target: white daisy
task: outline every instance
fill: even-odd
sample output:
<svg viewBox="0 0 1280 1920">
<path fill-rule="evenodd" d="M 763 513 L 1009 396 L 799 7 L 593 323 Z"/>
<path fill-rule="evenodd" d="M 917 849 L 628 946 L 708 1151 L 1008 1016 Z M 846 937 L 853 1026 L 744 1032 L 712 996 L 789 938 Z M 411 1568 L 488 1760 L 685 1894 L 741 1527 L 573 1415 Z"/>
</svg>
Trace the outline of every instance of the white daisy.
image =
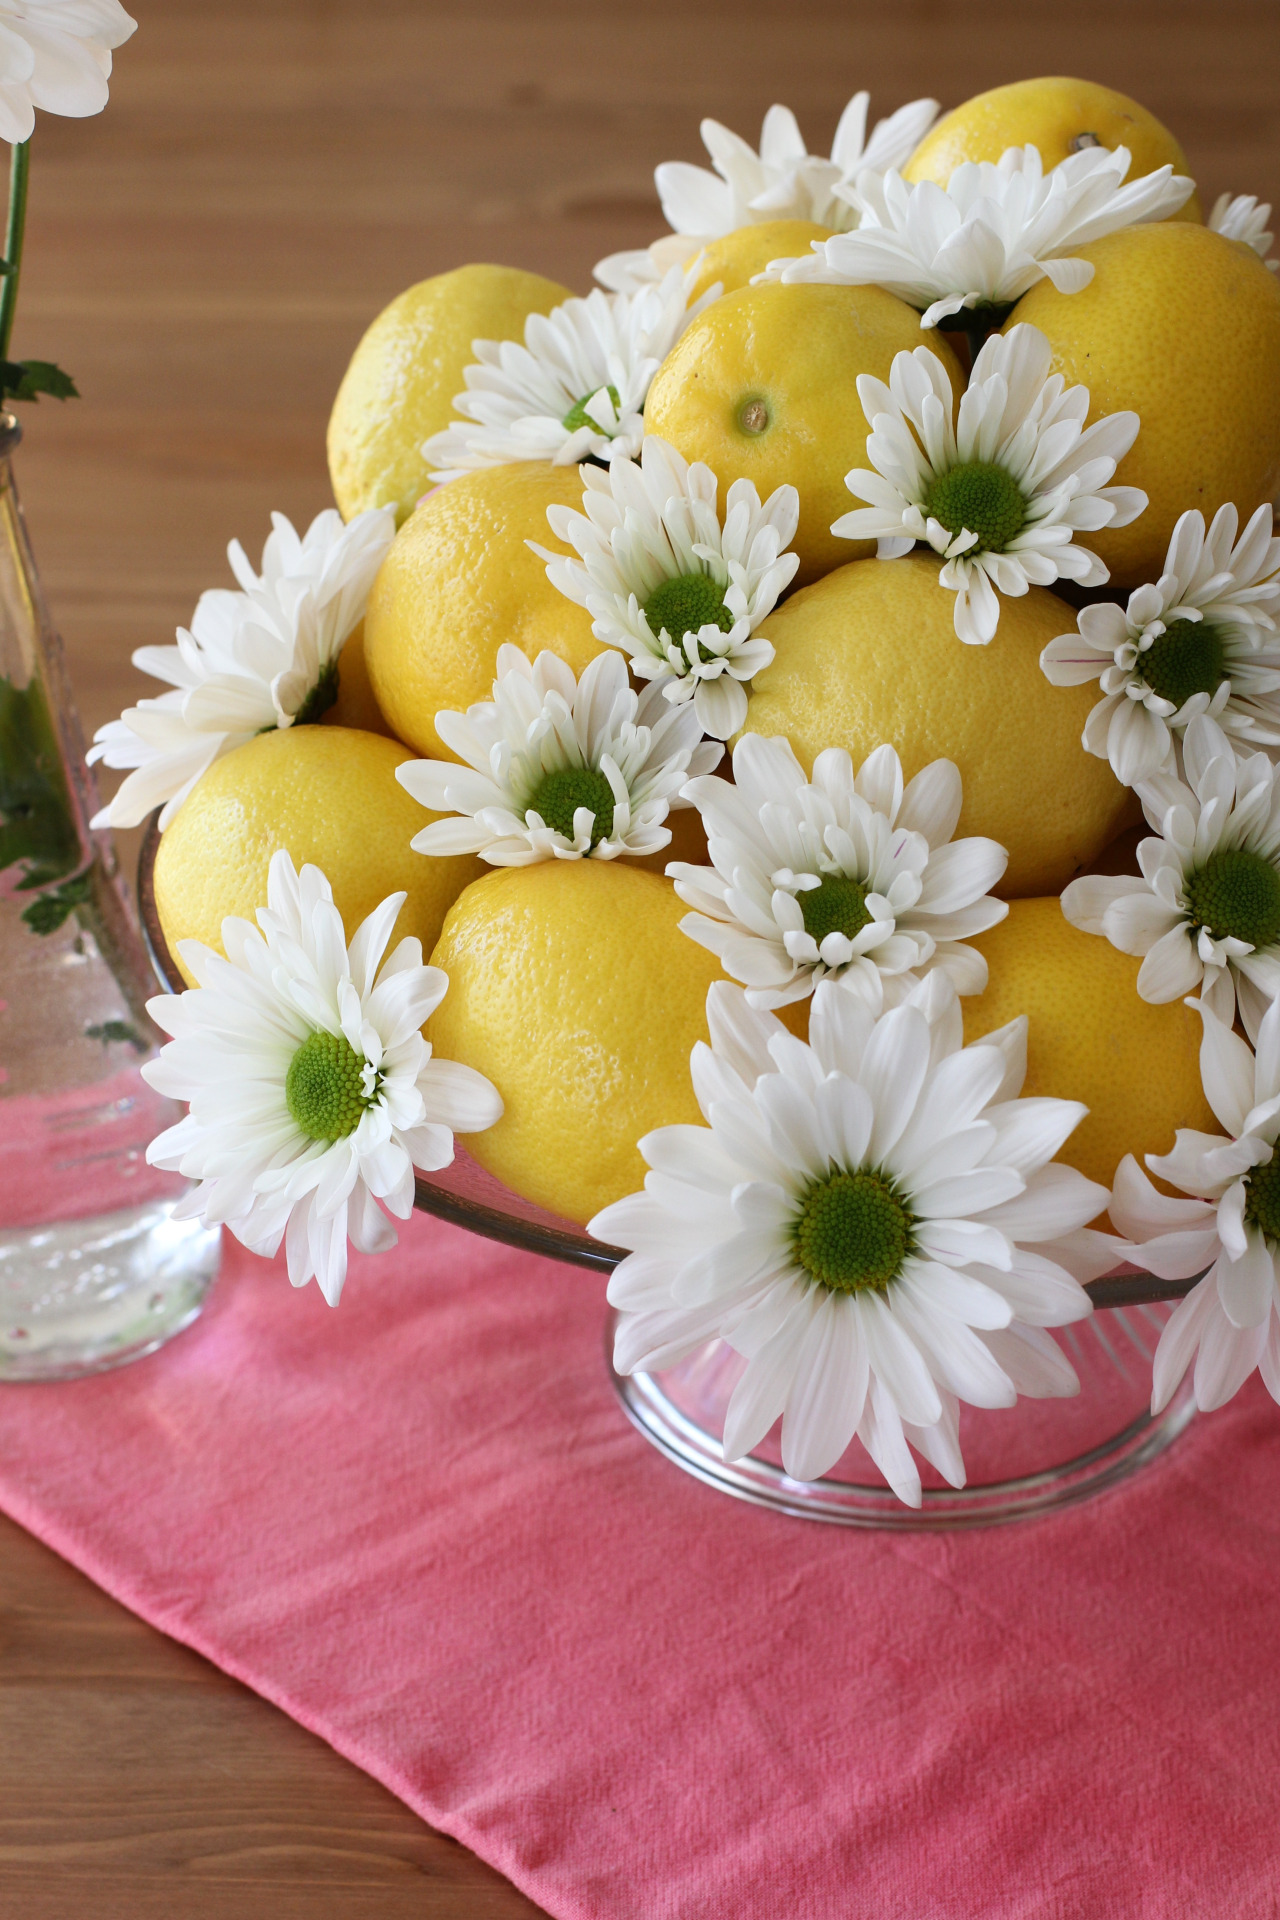
<svg viewBox="0 0 1280 1920">
<path fill-rule="evenodd" d="M 266 730 L 317 721 L 338 697 L 338 654 L 363 616 L 372 582 L 396 532 L 393 510 L 379 507 L 360 514 L 345 526 L 335 509 L 322 511 L 301 538 L 284 515 L 275 514 L 258 575 L 237 540 L 227 550 L 242 591 L 209 590 L 200 597 L 189 629 L 178 629 L 176 647 L 140 647 L 132 656 L 135 666 L 172 686 L 173 691 L 143 700 L 97 731 L 87 758 L 117 769 L 135 769 L 91 824 L 131 828 L 159 805 L 162 831 L 212 761 Z"/>
<path fill-rule="evenodd" d="M 777 489 L 762 507 L 754 484 L 741 478 L 728 488 L 723 526 L 717 514 L 717 477 L 701 462 L 690 466 L 666 440 L 647 434 L 639 461 L 615 460 L 607 471 L 583 468 L 585 514 L 552 505 L 547 516 L 554 533 L 582 557 L 576 561 L 529 543 L 547 563 L 547 576 L 562 593 L 591 612 L 596 638 L 627 653 L 637 678 L 660 681 L 669 702 L 693 700 L 701 728 L 722 740 L 741 726 L 748 705 L 743 685 L 775 657 L 771 643 L 754 635 L 798 570 L 799 557 L 787 550 L 798 525 L 798 491 L 788 484 Z"/>
<path fill-rule="evenodd" d="M 406 761 L 397 770 L 396 779 L 425 807 L 453 817 L 434 821 L 412 839 L 413 849 L 429 856 L 476 853 L 493 865 L 518 866 L 545 860 L 649 854 L 670 843 L 667 812 L 690 803 L 678 797 L 685 781 L 718 765 L 723 747 L 705 741 L 692 705 L 671 705 L 653 683 L 637 695 L 630 687 L 623 657 L 611 649 L 595 657 L 577 682 L 569 666 L 548 651 L 532 662 L 514 645 L 499 648 L 493 702 L 473 705 L 466 713 L 437 713 L 436 730 L 457 761 Z"/>
<path fill-rule="evenodd" d="M 638 453 L 643 435 L 642 407 L 657 369 L 693 317 L 721 293 L 718 283 L 689 305 L 695 270 L 675 265 L 658 284 L 609 296 L 597 289 L 585 299 L 569 299 L 547 315 L 531 314 L 525 323 L 524 342 L 476 340 L 472 345 L 478 361 L 463 370 L 467 391 L 454 398 L 454 408 L 467 419 L 432 436 L 422 448 L 434 481 L 444 483 L 470 470 L 526 460 L 568 465 L 593 457 L 605 461 Z"/>
<path fill-rule="evenodd" d="M 1239 748 L 1280 746 L 1280 639 L 1275 636 L 1280 608 L 1280 539 L 1274 538 L 1272 508 L 1260 506 L 1236 543 L 1238 517 L 1234 505 L 1222 506 L 1206 533 L 1203 516 L 1195 510 L 1183 514 L 1175 526 L 1161 578 L 1132 592 L 1124 609 L 1110 602 L 1087 607 L 1077 614 L 1078 631 L 1052 639 L 1041 655 L 1041 667 L 1052 684 L 1071 687 L 1098 678 L 1104 698 L 1090 711 L 1082 739 L 1087 751 L 1109 761 L 1118 779 L 1129 787 L 1163 769 L 1174 770 L 1175 742 L 1195 715 L 1208 712 Z"/>
<path fill-rule="evenodd" d="M 749 1361 L 727 1409 L 723 1452 L 731 1460 L 751 1451 L 781 1415 L 783 1467 L 795 1479 L 814 1480 L 835 1465 L 856 1433 L 901 1500 L 919 1506 L 922 1492 L 909 1441 L 955 1486 L 964 1484 L 957 1405 L 1012 1406 L 1017 1394 L 1073 1395 L 1079 1382 L 1047 1328 L 1087 1316 L 1091 1303 L 1079 1282 L 1114 1266 L 1121 1243 L 1084 1228 L 1106 1203 L 1107 1191 L 1051 1159 L 1087 1110 L 1067 1100 L 1018 1100 L 1026 1068 L 1026 1018 L 964 1048 L 959 1003 L 943 973 L 920 982 L 907 1002 L 876 1017 L 865 1001 L 826 982 L 815 991 L 807 1046 L 727 983 L 713 984 L 706 1004 L 712 1044 L 693 1048 L 691 1074 L 706 1126 L 663 1126 L 639 1142 L 649 1167 L 644 1190 L 606 1208 L 589 1223 L 594 1236 L 631 1250 L 612 1275 L 608 1297 L 621 1311 L 614 1361 L 621 1372 L 667 1368 L 712 1339 L 723 1338 Z"/>
<path fill-rule="evenodd" d="M 1093 264 L 1072 256 L 1075 250 L 1117 229 L 1167 218 L 1186 202 L 1195 184 L 1166 165 L 1122 186 L 1132 158 L 1126 148 L 1085 147 L 1046 172 L 1038 149 L 1008 148 L 998 163 L 967 162 L 954 169 L 945 188 L 930 180 L 908 185 L 898 172 L 860 171 L 852 187 L 842 187 L 859 216 L 855 232 L 835 234 L 803 259 L 774 263 L 770 277 L 846 285 L 878 284 L 923 311 L 921 325 L 929 328 L 967 309 L 984 308 L 995 325 L 1030 286 L 1047 277 L 1060 292 L 1077 293 L 1093 279 Z"/>
<path fill-rule="evenodd" d="M 1171 1001 L 1199 989 L 1201 1000 L 1230 1027 L 1237 1005 L 1246 1030 L 1255 1040 L 1266 1008 L 1280 993 L 1280 769 L 1261 753 L 1240 760 L 1218 722 L 1202 714 L 1191 720 L 1183 736 L 1184 780 L 1164 771 L 1135 786 L 1148 822 L 1161 837 L 1142 840 L 1137 849 L 1141 875 L 1086 876 L 1071 883 L 1062 894 L 1063 913 L 1078 928 L 1107 937 L 1120 951 L 1144 957 L 1137 981 L 1138 994 L 1153 1004 Z"/>
<path fill-rule="evenodd" d="M 1270 204 L 1261 202 L 1253 195 L 1232 196 L 1224 192 L 1216 201 L 1207 223 L 1210 229 L 1250 246 L 1273 271 L 1280 269 L 1280 260 L 1267 257 L 1275 234 L 1267 228 L 1272 209 Z"/>
<path fill-rule="evenodd" d="M 993 840 L 975 837 L 952 842 L 962 805 L 961 776 L 952 761 L 935 760 L 904 787 L 902 764 L 892 746 L 881 746 L 855 771 L 846 751 L 831 747 L 816 756 L 811 784 L 787 740 L 746 734 L 733 751 L 733 779 L 693 778 L 685 788 L 707 827 L 711 868 L 672 862 L 667 869 L 682 900 L 698 910 L 681 920 L 682 931 L 714 953 L 728 973 L 745 984 L 751 1006 L 770 1009 L 804 998 L 829 974 L 867 998 L 874 1011 L 901 1001 L 925 971 L 941 967 L 960 993 L 981 993 L 987 982 L 987 962 L 963 940 L 1004 920 L 1009 907 L 986 892 L 1004 873 L 1008 853 Z"/>
<path fill-rule="evenodd" d="M 225 1224 L 252 1251 L 273 1256 L 284 1238 L 290 1279 L 298 1287 L 314 1276 L 331 1306 L 338 1302 L 346 1274 L 348 1237 L 361 1252 L 381 1252 L 397 1242 L 383 1209 L 407 1219 L 414 1201 L 414 1167 L 437 1171 L 454 1159 L 453 1133 L 483 1131 L 500 1117 L 504 1106 L 493 1085 L 470 1067 L 434 1058 L 420 1028 L 447 991 L 447 975 L 423 963 L 419 939 L 405 938 L 382 960 L 405 894 L 390 895 L 362 924 L 348 947 L 328 880 L 314 865 L 297 872 L 283 849 L 270 862 L 267 907 L 257 910 L 259 928 L 232 916 L 222 922 L 226 958 L 196 941 L 180 942 L 179 952 L 199 987 L 147 1003 L 153 1019 L 173 1038 L 141 1072 L 156 1090 L 190 1104 L 186 1118 L 151 1142 L 147 1161 L 201 1183 L 179 1203 L 175 1216 Z"/>
<path fill-rule="evenodd" d="M 956 593 L 955 628 L 960 640 L 983 645 L 993 638 L 1000 618 L 998 592 L 1014 598 L 1063 578 L 1088 587 L 1108 580 L 1108 570 L 1096 554 L 1074 543 L 1075 535 L 1128 524 L 1146 508 L 1148 496 L 1138 488 L 1106 485 L 1138 433 L 1139 417 L 1131 411 L 1110 415 L 1085 428 L 1090 396 L 1083 385 L 1064 390 L 1063 376 L 1051 373 L 1052 350 L 1042 332 L 1023 323 L 987 340 L 976 359 L 953 429 L 953 392 L 944 364 L 925 347 L 895 355 L 888 385 L 869 375 L 858 376 L 859 401 L 873 428 L 865 447 L 875 470 L 858 469 L 845 476 L 851 494 L 870 503 L 833 522 L 832 533 L 853 539 L 877 539 L 879 558 L 898 558 L 922 540 L 945 558 L 939 584 Z"/>
<path fill-rule="evenodd" d="M 1130 1241 L 1124 1259 L 1165 1279 L 1202 1278 L 1172 1314 L 1160 1337 L 1153 1368 L 1153 1411 L 1158 1413 L 1169 1401 L 1194 1358 L 1194 1397 L 1205 1412 L 1229 1401 L 1256 1368 L 1273 1398 L 1280 1402 L 1280 1164 L 1280 1003 L 1272 1003 L 1259 1027 L 1257 1055 L 1202 1003 L 1191 1002 L 1204 1017 L 1201 1069 L 1206 1098 L 1225 1131 L 1225 1136 L 1179 1129 L 1172 1153 L 1146 1157 L 1151 1170 L 1192 1199 L 1173 1199 L 1155 1190 L 1130 1155 L 1120 1165 L 1109 1214 Z"/>
<path fill-rule="evenodd" d="M 69 117 L 90 117 L 106 108 L 113 52 L 135 32 L 137 24 L 116 0 L 0 0 L 0 139 L 15 144 L 29 140 L 34 129 L 34 108 Z"/>
<path fill-rule="evenodd" d="M 851 183 L 861 169 L 885 170 L 902 166 L 938 116 L 938 102 L 922 99 L 909 103 L 865 134 L 870 93 L 853 95 L 842 112 L 829 158 L 808 154 L 794 115 L 785 106 L 773 105 L 764 117 L 759 154 L 743 139 L 713 119 L 703 119 L 700 130 L 715 171 L 680 162 L 665 162 L 656 169 L 655 179 L 664 214 L 674 232 L 647 250 L 612 255 L 597 265 L 595 275 L 607 287 L 632 287 L 651 279 L 661 263 L 693 256 L 707 240 L 762 221 L 803 220 L 842 230 L 856 222 L 857 212 L 834 192 L 838 184 Z M 689 242 L 689 251 L 681 257 L 668 244 L 675 237 Z"/>
</svg>

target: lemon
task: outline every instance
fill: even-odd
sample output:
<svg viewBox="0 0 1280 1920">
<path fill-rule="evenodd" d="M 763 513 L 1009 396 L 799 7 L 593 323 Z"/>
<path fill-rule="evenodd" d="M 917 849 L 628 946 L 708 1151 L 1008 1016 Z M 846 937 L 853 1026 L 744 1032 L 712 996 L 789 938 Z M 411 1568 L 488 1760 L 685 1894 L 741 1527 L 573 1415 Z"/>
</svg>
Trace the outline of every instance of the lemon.
<svg viewBox="0 0 1280 1920">
<path fill-rule="evenodd" d="M 232 914 L 252 921 L 257 907 L 266 905 L 268 868 L 273 852 L 287 848 L 298 870 L 309 861 L 325 871 L 350 941 L 361 921 L 389 894 L 403 889 L 409 895 L 396 924 L 396 939 L 416 935 L 429 955 L 453 899 L 484 869 L 474 856 L 432 858 L 413 853 L 408 842 L 436 816 L 413 801 L 395 778 L 395 769 L 412 756 L 402 745 L 378 734 L 309 724 L 264 733 L 214 763 L 196 785 L 161 838 L 155 864 L 155 897 L 162 929 L 176 961 L 176 942 L 192 937 L 221 952 L 222 918 Z"/>
<path fill-rule="evenodd" d="M 847 471 L 868 465 L 864 444 L 870 430 L 857 396 L 856 377 L 865 372 L 887 381 L 894 354 L 922 344 L 919 313 L 881 288 L 768 284 L 740 289 L 715 302 L 691 324 L 654 377 L 645 408 L 646 431 L 665 437 L 689 460 L 705 462 L 719 478 L 721 511 L 727 486 L 742 476 L 754 482 L 762 499 L 787 482 L 799 492 L 799 529 L 793 545 L 802 562 L 796 579 L 801 585 L 852 559 L 873 554 L 874 542 L 852 542 L 830 533 L 831 523 L 857 505 L 844 484 Z M 964 383 L 950 345 L 934 332 L 927 343 L 945 364 L 957 395 Z"/>
<path fill-rule="evenodd" d="M 1190 174 L 1186 156 L 1172 134 L 1148 111 L 1127 96 L 1095 83 L 1062 77 L 1045 77 L 1010 84 L 978 94 L 943 116 L 921 142 L 902 170 L 907 181 L 931 180 L 945 186 L 955 168 L 965 161 L 997 161 L 1008 147 L 1035 145 L 1048 169 L 1082 146 L 1127 147 L 1132 157 L 1127 180 L 1133 180 L 1169 163 L 1177 174 Z M 1203 218 L 1195 193 L 1175 218 L 1198 221 Z"/>
<path fill-rule="evenodd" d="M 1079 294 L 1061 295 L 1046 281 L 1036 284 L 1013 309 L 1005 330 L 1023 320 L 1040 327 L 1052 345 L 1054 370 L 1090 390 L 1089 422 L 1119 410 L 1134 409 L 1142 420 L 1138 438 L 1115 472 L 1115 483 L 1141 487 L 1149 496 L 1149 507 L 1128 527 L 1077 536 L 1106 562 L 1117 587 L 1131 587 L 1160 576 L 1173 526 L 1183 511 L 1198 507 L 1207 517 L 1229 500 L 1239 509 L 1241 524 L 1280 487 L 1280 284 L 1251 248 L 1199 226 L 1163 221 L 1110 235 L 1077 250 L 1096 270 L 1093 281 Z"/>
<path fill-rule="evenodd" d="M 751 224 L 734 230 L 709 242 L 699 257 L 698 275 L 689 298 L 692 303 L 718 281 L 725 295 L 745 286 L 775 260 L 806 255 L 811 251 L 811 243 L 830 237 L 832 229 L 804 220 L 780 220 Z"/>
<path fill-rule="evenodd" d="M 481 264 L 465 266 L 410 286 L 377 316 L 358 344 L 335 399 L 328 430 L 328 460 L 335 499 L 346 520 L 367 508 L 392 505 L 401 522 L 430 484 L 422 443 L 454 420 L 452 401 L 464 388 L 463 369 L 474 360 L 473 339 L 523 340 L 525 319 L 532 313 L 545 314 L 570 296 L 569 290 L 540 276 L 510 268 Z"/>
<path fill-rule="evenodd" d="M 616 862 L 586 860 L 544 863 L 492 873 L 467 889 L 450 910 L 432 960 L 449 974 L 450 988 L 427 1026 L 438 1055 L 464 1061 L 489 1077 L 504 1098 L 504 1115 L 496 1125 L 466 1145 L 485 1168 L 521 1195 L 570 1220 L 585 1223 L 597 1210 L 642 1186 L 646 1168 L 636 1143 L 649 1129 L 673 1123 L 702 1123 L 688 1071 L 691 1048 L 707 1035 L 705 1004 L 708 987 L 721 975 L 714 958 L 678 931 L 685 908 L 668 880 Z"/>
<path fill-rule="evenodd" d="M 391 730 L 377 704 L 369 679 L 364 652 L 363 623 L 359 623 L 343 645 L 338 662 L 338 689 L 336 702 L 320 717 L 325 724 L 389 735 Z"/>
<path fill-rule="evenodd" d="M 1050 1096 L 1081 1101 L 1091 1110 L 1055 1157 L 1109 1188 L 1122 1156 L 1169 1152 L 1178 1128 L 1219 1131 L 1202 1090 L 1199 1062 L 1201 1019 L 1180 1001 L 1153 1006 L 1137 996 L 1136 981 L 1141 962 L 1067 922 L 1055 897 L 1012 901 L 1007 920 L 971 941 L 989 960 L 989 983 L 984 994 L 962 1000 L 966 1044 L 1026 1013 L 1029 1020 L 1026 1096 Z"/>
<path fill-rule="evenodd" d="M 855 561 L 784 602 L 758 629 L 776 648 L 776 658 L 753 682 L 744 731 L 786 736 L 807 769 L 825 746 L 844 746 L 857 764 L 884 742 L 896 748 L 908 778 L 937 757 L 953 760 L 962 775 L 964 802 L 958 833 L 992 836 L 1011 856 L 1000 892 L 1014 895 L 1057 891 L 1124 826 L 1130 803 L 1107 763 L 1084 752 L 1080 740 L 1085 717 L 1096 700 L 1097 687 L 1054 688 L 1041 673 L 1038 656 L 1048 640 L 1075 627 L 1072 609 L 1045 589 L 1032 587 L 1022 598 L 1002 600 L 998 633 L 987 647 L 960 643 L 953 628 L 954 596 L 938 585 L 939 559 L 910 554 L 900 560 Z"/>
<path fill-rule="evenodd" d="M 532 658 L 545 648 L 559 655 L 579 674 L 602 647 L 593 634 L 591 616 L 550 584 L 543 563 L 525 544 L 531 538 L 554 552 L 568 552 L 550 531 L 545 514 L 551 504 L 582 507 L 583 485 L 577 466 L 520 463 L 466 474 L 427 496 L 398 534 L 376 578 L 363 622 L 365 659 L 376 700 L 396 735 L 430 757 L 454 758 L 436 733 L 435 716 L 441 709 L 460 710 L 491 698 L 498 648 L 506 641 L 519 646 Z"/>
</svg>

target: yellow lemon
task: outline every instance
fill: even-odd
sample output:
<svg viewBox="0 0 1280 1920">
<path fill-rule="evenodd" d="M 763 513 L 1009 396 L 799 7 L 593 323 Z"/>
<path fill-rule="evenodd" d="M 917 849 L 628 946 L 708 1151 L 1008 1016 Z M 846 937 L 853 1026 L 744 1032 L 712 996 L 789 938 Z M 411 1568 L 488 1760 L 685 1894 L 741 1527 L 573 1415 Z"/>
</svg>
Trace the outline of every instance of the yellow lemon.
<svg viewBox="0 0 1280 1920">
<path fill-rule="evenodd" d="M 1007 147 L 1035 145 L 1049 169 L 1083 146 L 1126 147 L 1132 156 L 1128 177 L 1131 181 L 1169 163 L 1176 174 L 1190 174 L 1186 156 L 1172 134 L 1141 105 L 1117 91 L 1092 82 L 1054 76 L 1008 84 L 977 95 L 942 117 L 919 145 L 902 170 L 907 181 L 931 180 L 945 186 L 953 170 L 965 161 L 998 161 Z M 1195 193 L 1175 218 L 1198 221 L 1203 218 Z"/>
<path fill-rule="evenodd" d="M 161 839 L 155 865 L 155 895 L 161 926 L 176 961 L 176 942 L 192 937 L 221 952 L 222 919 L 230 914 L 253 921 L 256 908 L 266 905 L 269 861 L 277 849 L 287 849 L 297 869 L 310 862 L 325 871 L 350 941 L 361 921 L 389 894 L 402 890 L 409 894 L 396 925 L 396 938 L 416 936 L 429 955 L 451 902 L 484 869 L 474 856 L 433 859 L 412 852 L 409 840 L 436 816 L 413 801 L 395 778 L 395 768 L 413 756 L 395 741 L 368 732 L 309 725 L 261 734 L 213 764 L 192 790 Z"/>
<path fill-rule="evenodd" d="M 1136 442 L 1117 468 L 1114 482 L 1142 488 L 1149 496 L 1149 507 L 1127 527 L 1078 536 L 1110 567 L 1113 585 L 1128 588 L 1159 577 L 1174 524 L 1183 511 L 1198 507 L 1207 517 L 1229 500 L 1244 520 L 1280 488 L 1280 284 L 1251 248 L 1200 226 L 1162 221 L 1112 234 L 1078 250 L 1096 269 L 1093 281 L 1077 295 L 1059 294 L 1047 280 L 1036 284 L 1013 309 L 1005 328 L 1027 321 L 1042 329 L 1052 346 L 1054 370 L 1090 390 L 1089 420 L 1121 410 L 1135 410 L 1142 421 Z"/>
<path fill-rule="evenodd" d="M 401 522 L 430 484 L 421 448 L 426 438 L 454 422 L 452 399 L 464 389 L 463 370 L 476 359 L 471 345 L 475 338 L 523 340 L 525 319 L 532 313 L 545 314 L 570 296 L 569 290 L 538 275 L 506 267 L 478 264 L 465 266 L 411 286 L 380 313 L 360 340 L 340 386 L 328 425 L 328 460 L 335 499 L 346 520 L 367 508 L 390 505 Z"/>
<path fill-rule="evenodd" d="M 466 474 L 429 494 L 398 534 L 376 578 L 364 620 L 364 655 L 376 700 L 396 735 L 430 757 L 454 758 L 436 733 L 435 716 L 440 709 L 460 710 L 491 698 L 498 648 L 506 641 L 519 646 L 532 658 L 545 648 L 559 655 L 579 674 L 602 647 L 592 633 L 591 616 L 550 584 L 543 563 L 525 544 L 530 538 L 554 552 L 568 552 L 549 529 L 545 510 L 554 503 L 581 509 L 584 489 L 577 466 L 519 463 Z"/>
<path fill-rule="evenodd" d="M 1136 981 L 1141 962 L 1065 921 L 1058 898 L 1013 900 L 1007 920 L 971 942 L 988 958 L 989 982 L 984 993 L 961 1001 L 967 1043 L 1024 1014 L 1028 1016 L 1028 1072 L 1022 1094 L 1079 1100 L 1090 1110 L 1056 1157 L 1109 1188 L 1122 1156 L 1169 1152 L 1177 1128 L 1220 1131 L 1202 1091 L 1199 1060 L 1201 1019 L 1180 1001 L 1153 1006 L 1137 996 Z"/>
<path fill-rule="evenodd" d="M 391 730 L 376 701 L 369 678 L 364 652 L 363 623 L 354 629 L 344 644 L 338 660 L 338 691 L 335 703 L 320 717 L 325 724 L 391 736 Z"/>
<path fill-rule="evenodd" d="M 490 1078 L 506 1103 L 502 1120 L 466 1145 L 484 1167 L 518 1193 L 565 1218 L 584 1223 L 599 1209 L 642 1186 L 646 1168 L 636 1142 L 653 1127 L 701 1121 L 688 1070 L 691 1048 L 707 1035 L 705 1004 L 708 987 L 721 975 L 714 958 L 678 931 L 685 908 L 668 880 L 615 861 L 554 861 L 494 872 L 468 888 L 451 909 L 432 959 L 449 974 L 449 991 L 427 1026 L 437 1054 L 466 1062 Z"/>
<path fill-rule="evenodd" d="M 692 323 L 655 375 L 645 407 L 646 430 L 670 440 L 687 460 L 704 462 L 718 475 L 721 510 L 728 485 L 740 477 L 753 481 L 762 499 L 787 482 L 799 490 L 799 528 L 793 547 L 800 557 L 799 583 L 809 582 L 845 562 L 874 553 L 874 542 L 853 542 L 831 534 L 832 522 L 858 505 L 843 483 L 847 471 L 866 466 L 865 443 L 870 429 L 858 399 L 856 379 L 863 372 L 887 381 L 894 355 L 922 344 L 919 313 L 882 288 L 768 284 L 743 288 L 715 302 Z M 964 381 L 949 343 L 934 331 L 926 343 L 943 360 L 957 395 Z"/>
<path fill-rule="evenodd" d="M 699 272 L 689 299 L 693 302 L 718 281 L 725 295 L 744 287 L 775 260 L 808 255 L 812 242 L 827 239 L 833 230 L 809 221 L 797 220 L 779 220 L 746 225 L 709 242 L 698 259 Z"/>
<path fill-rule="evenodd" d="M 1047 590 L 1033 587 L 1021 598 L 1003 600 L 997 635 L 987 647 L 959 642 L 953 628 L 954 596 L 938 585 L 939 559 L 910 554 L 901 560 L 854 562 L 795 595 L 772 614 L 759 630 L 776 648 L 776 658 L 753 682 L 744 731 L 786 736 L 807 769 L 823 747 L 847 748 L 857 765 L 883 742 L 896 748 L 908 778 L 937 757 L 953 760 L 962 775 L 964 800 L 958 833 L 991 836 L 1009 849 L 1009 866 L 999 891 L 1011 895 L 1057 891 L 1114 838 L 1126 819 L 1131 801 L 1105 762 L 1085 753 L 1080 741 L 1085 717 L 1097 698 L 1097 687 L 1053 688 L 1039 667 L 1039 654 L 1050 639 L 1074 628 L 1073 610 Z"/>
</svg>

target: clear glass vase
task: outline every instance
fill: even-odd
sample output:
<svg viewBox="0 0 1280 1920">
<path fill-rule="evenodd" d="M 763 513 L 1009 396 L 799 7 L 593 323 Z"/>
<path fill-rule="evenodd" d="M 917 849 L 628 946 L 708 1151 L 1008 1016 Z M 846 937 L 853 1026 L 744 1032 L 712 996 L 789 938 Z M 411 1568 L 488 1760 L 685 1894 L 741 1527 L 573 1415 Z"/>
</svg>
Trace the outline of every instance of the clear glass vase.
<svg viewBox="0 0 1280 1920">
<path fill-rule="evenodd" d="M 49 623 L 13 478 L 12 457 L 22 432 L 13 416 L 0 413 L 0 1381 L 66 1378 L 132 1359 L 154 1348 L 196 1317 L 218 1264 L 218 1234 L 171 1216 L 184 1183 L 146 1165 L 145 1147 L 181 1110 L 148 1087 L 139 1070 L 162 1042 L 144 1008 L 154 984 L 130 905 L 119 880 L 111 837 L 88 829 L 96 801 L 58 639 Z"/>
</svg>

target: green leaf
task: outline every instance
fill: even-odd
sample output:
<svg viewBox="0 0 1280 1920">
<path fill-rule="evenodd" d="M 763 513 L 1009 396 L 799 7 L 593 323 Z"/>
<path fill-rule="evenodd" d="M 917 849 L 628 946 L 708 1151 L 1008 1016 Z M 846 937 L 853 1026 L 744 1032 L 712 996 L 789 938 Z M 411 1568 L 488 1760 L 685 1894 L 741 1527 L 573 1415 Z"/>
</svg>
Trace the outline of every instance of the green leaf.
<svg viewBox="0 0 1280 1920">
<path fill-rule="evenodd" d="M 41 393 L 63 400 L 80 395 L 72 377 L 55 364 L 34 359 L 22 362 L 0 361 L 0 393 L 9 398 L 36 401 Z"/>
<path fill-rule="evenodd" d="M 90 896 L 92 875 L 86 872 L 35 898 L 23 911 L 20 919 L 36 933 L 45 937 L 61 927 L 76 907 L 87 902 Z"/>
<path fill-rule="evenodd" d="M 32 889 L 62 878 L 80 864 L 83 854 L 52 720 L 38 679 L 21 689 L 0 678 L 0 873 L 21 861 L 23 878 L 17 884 Z"/>
<path fill-rule="evenodd" d="M 98 1024 L 87 1025 L 85 1029 L 86 1037 L 100 1040 L 104 1046 L 115 1043 L 128 1043 L 140 1054 L 148 1051 L 148 1043 L 131 1023 L 124 1019 L 114 1018 Z"/>
</svg>

